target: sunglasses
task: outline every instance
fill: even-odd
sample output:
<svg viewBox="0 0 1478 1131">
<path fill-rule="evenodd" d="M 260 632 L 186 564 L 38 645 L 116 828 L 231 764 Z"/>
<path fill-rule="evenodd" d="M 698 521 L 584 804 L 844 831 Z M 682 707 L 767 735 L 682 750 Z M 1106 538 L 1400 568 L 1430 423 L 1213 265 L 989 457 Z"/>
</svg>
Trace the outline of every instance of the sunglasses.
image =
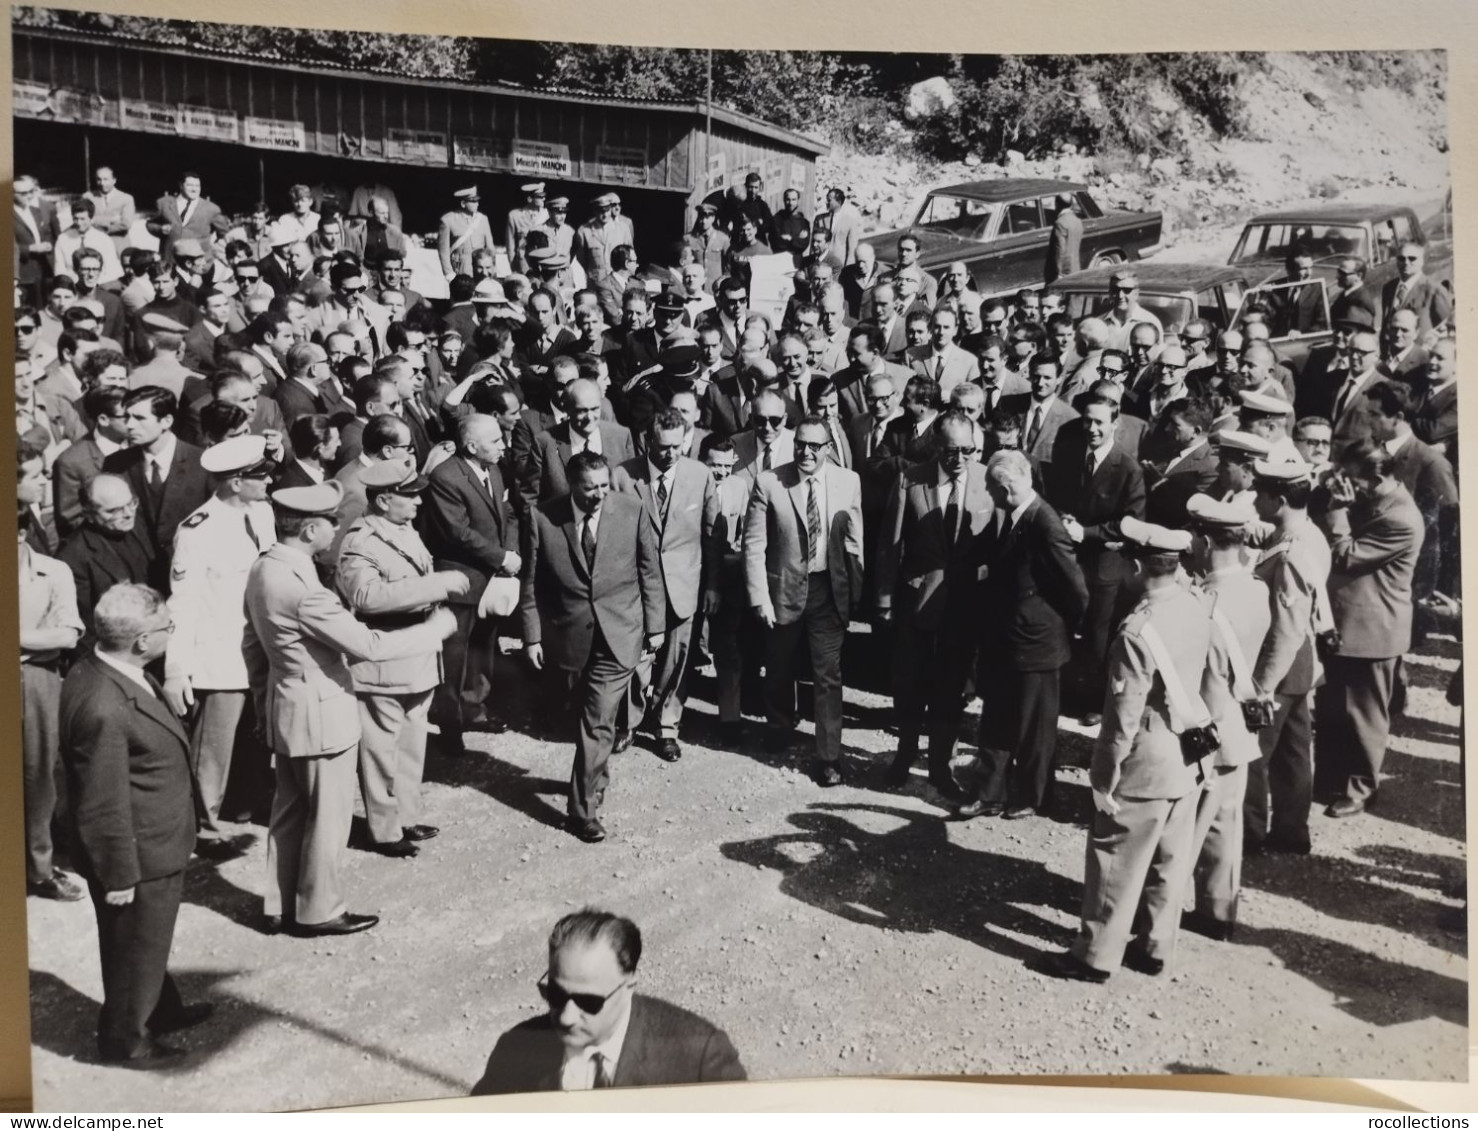
<svg viewBox="0 0 1478 1131">
<path fill-rule="evenodd" d="M 794 446 L 797 451 L 820 451 L 828 446 L 828 442 L 814 442 L 798 440 L 794 442 Z"/>
<path fill-rule="evenodd" d="M 756 418 L 759 422 L 775 428 L 779 428 L 785 423 L 785 416 L 760 416 Z"/>
<path fill-rule="evenodd" d="M 348 287 L 342 288 L 342 293 L 349 296 L 361 295 L 367 292 L 368 286 L 361 286 L 359 287 Z"/>
<path fill-rule="evenodd" d="M 978 450 L 975 446 L 968 447 L 955 447 L 943 448 L 940 453 L 942 457 L 967 458 L 976 454 Z"/>
<path fill-rule="evenodd" d="M 567 1003 L 573 1003 L 582 1014 L 593 1016 L 600 1014 L 608 1001 L 627 984 L 623 982 L 605 996 L 586 993 L 571 993 L 559 986 L 557 982 L 550 981 L 547 975 L 536 984 L 539 994 L 554 1012 L 561 1012 Z"/>
<path fill-rule="evenodd" d="M 38 327 L 34 324 L 15 324 L 15 330 L 17 334 L 24 334 L 37 332 Z"/>
</svg>

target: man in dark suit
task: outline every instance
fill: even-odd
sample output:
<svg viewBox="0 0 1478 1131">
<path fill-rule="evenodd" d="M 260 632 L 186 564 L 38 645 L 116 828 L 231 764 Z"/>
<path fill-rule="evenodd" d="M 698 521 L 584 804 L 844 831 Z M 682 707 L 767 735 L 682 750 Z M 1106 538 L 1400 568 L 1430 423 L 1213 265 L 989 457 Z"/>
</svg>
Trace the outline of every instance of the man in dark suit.
<svg viewBox="0 0 1478 1131">
<path fill-rule="evenodd" d="M 1184 399 L 1170 403 L 1164 411 L 1162 433 L 1169 458 L 1159 463 L 1144 463 L 1146 486 L 1146 513 L 1150 522 L 1174 528 L 1183 527 L 1186 521 L 1186 504 L 1192 496 L 1210 490 L 1218 476 L 1218 455 L 1207 434 L 1209 412 L 1203 402 Z"/>
<path fill-rule="evenodd" d="M 176 527 L 209 497 L 214 489 L 210 476 L 199 464 L 201 449 L 176 438 L 171 426 L 178 409 L 176 398 L 167 390 L 149 386 L 133 389 L 124 400 L 126 431 L 130 446 L 105 457 L 103 470 L 126 479 L 140 503 L 140 521 L 152 549 L 156 566 L 151 582 L 162 591 L 168 593 L 168 570 Z"/>
<path fill-rule="evenodd" d="M 1337 462 L 1343 452 L 1370 435 L 1370 405 L 1364 394 L 1370 388 L 1384 379 L 1378 369 L 1379 343 L 1376 334 L 1362 331 L 1353 335 L 1350 342 L 1348 374 L 1334 398 L 1330 419 L 1333 425 L 1333 455 Z"/>
<path fill-rule="evenodd" d="M 1384 328 L 1384 347 L 1379 368 L 1384 376 L 1410 382 L 1425 370 L 1429 357 L 1429 352 L 1418 343 L 1419 319 L 1417 313 L 1408 308 L 1400 308 L 1391 312 Z"/>
<path fill-rule="evenodd" d="M 15 223 L 16 284 L 25 291 L 28 303 L 37 308 L 42 306 L 43 287 L 50 276 L 55 244 L 60 234 L 60 226 L 54 207 L 44 199 L 40 186 L 33 176 L 24 175 L 16 178 L 14 185 Z"/>
<path fill-rule="evenodd" d="M 1332 566 L 1328 584 L 1330 606 L 1339 641 L 1335 654 L 1326 657 L 1326 684 L 1316 693 L 1316 766 L 1341 796 L 1325 810 L 1329 817 L 1349 817 L 1363 812 L 1375 803 L 1389 736 L 1390 705 L 1401 657 L 1411 647 L 1413 606 L 1412 581 L 1423 538 L 1422 516 L 1407 491 L 1391 474 L 1393 458 L 1383 444 L 1369 438 L 1349 447 L 1338 459 L 1339 473 L 1329 482 L 1330 504 L 1322 524 L 1330 539 Z"/>
<path fill-rule="evenodd" d="M 160 225 L 166 229 L 161 235 L 161 244 L 171 249 L 176 241 L 183 238 L 192 238 L 198 241 L 207 252 L 212 251 L 216 238 L 224 238 L 229 228 L 229 223 L 218 206 L 203 197 L 200 177 L 196 173 L 188 171 L 181 175 L 179 194 L 165 193 L 156 202 Z"/>
<path fill-rule="evenodd" d="M 128 390 L 114 386 L 101 386 L 90 390 L 82 397 L 82 412 L 94 427 L 86 438 L 72 444 L 58 455 L 52 466 L 53 512 L 58 534 L 64 537 L 79 525 L 83 513 L 82 490 L 88 481 L 101 472 L 106 456 L 122 449 L 127 440 L 124 401 Z"/>
<path fill-rule="evenodd" d="M 929 781 L 948 803 L 965 799 L 949 768 L 970 668 L 974 655 L 978 622 L 976 546 L 993 516 L 983 465 L 978 462 L 974 424 L 963 413 L 953 409 L 940 420 L 936 457 L 902 472 L 890 497 L 879 534 L 877 620 L 897 626 L 894 659 L 894 702 L 900 741 L 886 780 L 895 787 L 905 784 L 927 725 Z"/>
<path fill-rule="evenodd" d="M 703 1018 L 660 999 L 635 993 L 636 973 L 643 949 L 640 931 L 630 920 L 588 907 L 561 919 L 550 934 L 548 972 L 538 985 L 549 1012 L 519 1024 L 500 1037 L 472 1094 L 487 1095 L 540 1091 L 577 1091 L 595 1088 L 683 1084 L 746 1080 L 746 1073 L 728 1036 Z"/>
<path fill-rule="evenodd" d="M 1092 398 L 1085 407 L 1083 431 L 1055 449 L 1049 470 L 1043 477 L 1048 501 L 1058 512 L 1075 547 L 1089 591 L 1089 605 L 1083 627 L 1080 678 L 1083 725 L 1097 725 L 1101 718 L 1106 657 L 1113 632 L 1122 616 L 1121 594 L 1133 571 L 1123 553 L 1109 544 L 1118 542 L 1118 522 L 1128 515 L 1142 520 L 1146 511 L 1144 480 L 1140 465 L 1115 447 L 1114 438 L 1119 408 L 1110 398 Z"/>
<path fill-rule="evenodd" d="M 1076 215 L 1074 195 L 1070 193 L 1062 193 L 1057 198 L 1053 227 L 1050 233 L 1044 269 L 1044 283 L 1049 286 L 1057 280 L 1080 270 L 1081 246 L 1083 227 L 1082 220 Z"/>
<path fill-rule="evenodd" d="M 631 677 L 643 653 L 659 653 L 663 645 L 666 602 L 657 537 L 638 498 L 611 493 L 609 458 L 586 448 L 569 459 L 569 491 L 536 507 L 530 516 L 521 605 L 526 653 L 535 670 L 545 670 L 579 697 L 580 720 L 568 797 L 568 828 L 587 844 L 603 840 L 607 834 L 598 817 L 609 776 L 606 767 L 614 745 L 617 717 Z"/>
<path fill-rule="evenodd" d="M 1452 339 L 1442 339 L 1433 347 L 1425 376 L 1420 385 L 1420 397 L 1412 423 L 1413 430 L 1420 439 L 1444 452 L 1456 474 L 1458 466 L 1457 423 L 1456 342 Z"/>
<path fill-rule="evenodd" d="M 171 628 L 169 609 L 160 594 L 141 585 L 115 585 L 99 600 L 95 613 L 98 647 L 75 664 L 61 689 L 60 730 L 74 830 L 73 861 L 88 885 L 96 913 L 103 978 L 103 1003 L 98 1022 L 97 1045 L 103 1061 L 146 1068 L 177 1060 L 182 1050 L 155 1042 L 154 1037 L 202 1022 L 213 1010 L 207 1002 L 185 1007 L 167 969 L 186 865 L 196 840 L 187 735 L 163 700 L 161 689 L 143 669 L 163 655 Z"/>
<path fill-rule="evenodd" d="M 1423 337 L 1444 327 L 1453 310 L 1452 294 L 1436 280 L 1423 273 L 1425 250 L 1422 245 L 1408 242 L 1401 245 L 1396 253 L 1397 277 L 1386 283 L 1381 291 L 1381 311 L 1388 320 L 1397 309 L 1406 309 L 1416 313 L 1418 320 L 1417 337 Z"/>
<path fill-rule="evenodd" d="M 577 335 L 566 327 L 559 325 L 557 314 L 560 308 L 560 300 L 553 291 L 541 287 L 534 291 L 529 300 L 530 321 L 516 336 L 518 344 L 514 358 L 521 371 L 536 381 L 543 381 L 553 358 L 565 352 L 577 339 Z"/>
<path fill-rule="evenodd" d="M 979 541 L 979 565 L 985 576 L 976 623 L 983 626 L 977 686 L 983 698 L 979 746 L 985 772 L 978 797 L 958 811 L 960 817 L 1005 815 L 1011 819 L 1046 810 L 1052 799 L 1061 670 L 1070 659 L 1072 632 L 1088 607 L 1088 591 L 1069 534 L 1056 513 L 1033 489 L 1031 464 L 1022 453 L 1006 450 L 991 456 L 985 478 L 995 504 L 996 516 Z"/>
<path fill-rule="evenodd" d="M 68 535 L 57 556 L 73 571 L 80 616 L 86 629 L 85 643 L 91 638 L 93 627 L 93 610 L 100 596 L 117 583 L 145 584 L 154 571 L 154 550 L 137 523 L 138 502 L 127 480 L 117 476 L 100 473 L 89 480 L 80 495 L 81 523 Z"/>
<path fill-rule="evenodd" d="M 578 378 L 566 387 L 565 402 L 569 412 L 568 419 L 536 435 L 523 475 L 521 490 L 526 510 L 530 511 L 541 504 L 568 493 L 571 487 L 565 467 L 574 454 L 588 450 L 604 456 L 614 466 L 633 458 L 635 452 L 629 428 L 602 420 L 601 394 L 594 382 Z"/>
<path fill-rule="evenodd" d="M 1001 406 L 1008 412 L 1023 418 L 1022 450 L 1032 462 L 1037 475 L 1045 481 L 1049 473 L 1046 466 L 1054 457 L 1054 445 L 1059 427 L 1079 414 L 1056 395 L 1062 383 L 1061 363 L 1051 356 L 1037 355 L 1029 364 L 1029 381 L 1031 390 L 1029 395 L 1009 395 L 1002 398 Z"/>
<path fill-rule="evenodd" d="M 443 644 L 443 665 L 446 676 L 437 691 L 434 715 L 440 729 L 443 748 L 452 753 L 463 750 L 462 732 L 467 729 L 503 732 L 509 724 L 505 716 L 489 716 L 486 703 L 496 652 L 498 619 L 477 617 L 480 600 L 492 576 L 517 577 L 521 567 L 518 515 L 498 465 L 506 450 L 501 424 L 491 416 L 472 414 L 459 420 L 457 455 L 443 462 L 432 471 L 419 526 L 437 570 L 456 570 L 468 576 L 468 591 L 452 597 L 449 604 L 457 619 L 457 632 Z"/>
<path fill-rule="evenodd" d="M 926 376 L 916 375 L 909 379 L 904 390 L 901 414 L 886 425 L 882 442 L 865 466 L 869 473 L 885 477 L 890 485 L 894 478 L 909 468 L 930 459 L 934 453 L 935 427 L 942 406 L 937 382 Z"/>
</svg>

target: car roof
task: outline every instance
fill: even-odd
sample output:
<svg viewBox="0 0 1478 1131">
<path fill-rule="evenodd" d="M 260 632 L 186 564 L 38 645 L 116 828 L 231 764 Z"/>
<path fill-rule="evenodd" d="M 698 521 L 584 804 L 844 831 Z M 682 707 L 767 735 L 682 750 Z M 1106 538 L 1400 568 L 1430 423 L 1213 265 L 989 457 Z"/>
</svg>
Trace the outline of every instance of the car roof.
<svg viewBox="0 0 1478 1131">
<path fill-rule="evenodd" d="M 1259 214 L 1249 221 L 1249 225 L 1258 223 L 1304 221 L 1331 223 L 1361 223 L 1381 220 L 1410 211 L 1402 206 L 1387 204 L 1330 203 L 1283 209 Z"/>
<path fill-rule="evenodd" d="M 1004 178 L 991 180 L 967 182 L 932 189 L 930 195 L 940 194 L 961 197 L 991 203 L 995 203 L 1064 192 L 1082 192 L 1088 187 L 1079 183 L 1048 179 Z"/>
<path fill-rule="evenodd" d="M 1238 269 L 1223 265 L 1192 263 L 1136 262 L 1137 263 L 1108 265 L 1086 269 L 1058 279 L 1047 288 L 1053 290 L 1106 289 L 1112 276 L 1123 270 L 1132 270 L 1136 275 L 1142 290 L 1170 292 L 1188 291 L 1233 282 L 1246 282 L 1243 273 Z"/>
</svg>

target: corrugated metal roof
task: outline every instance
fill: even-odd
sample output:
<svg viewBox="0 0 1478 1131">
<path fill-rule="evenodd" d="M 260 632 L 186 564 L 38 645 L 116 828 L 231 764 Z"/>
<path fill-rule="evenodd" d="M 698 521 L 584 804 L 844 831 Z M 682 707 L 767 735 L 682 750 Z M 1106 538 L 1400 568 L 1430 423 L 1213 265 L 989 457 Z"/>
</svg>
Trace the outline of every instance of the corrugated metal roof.
<svg viewBox="0 0 1478 1131">
<path fill-rule="evenodd" d="M 774 124 L 722 106 L 675 99 L 628 99 L 568 88 L 548 87 L 533 88 L 511 83 L 494 83 L 407 75 L 390 69 L 355 67 L 329 61 L 301 62 L 284 57 L 259 53 L 193 45 L 186 42 L 166 43 L 120 32 L 96 32 L 68 29 L 13 26 L 12 36 L 92 44 L 98 46 L 126 46 L 163 55 L 222 58 L 248 65 L 281 69 L 302 73 L 331 73 L 359 79 L 532 98 L 575 103 L 590 103 L 627 109 L 703 116 L 710 112 L 713 119 L 817 155 L 829 152 L 829 146 Z"/>
</svg>

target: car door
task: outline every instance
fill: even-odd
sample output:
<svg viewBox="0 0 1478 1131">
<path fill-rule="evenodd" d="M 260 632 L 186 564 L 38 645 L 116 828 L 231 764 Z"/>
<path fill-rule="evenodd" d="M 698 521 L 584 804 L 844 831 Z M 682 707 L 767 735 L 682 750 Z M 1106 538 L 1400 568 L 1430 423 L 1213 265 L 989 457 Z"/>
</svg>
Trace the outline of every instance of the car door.
<svg viewBox="0 0 1478 1131">
<path fill-rule="evenodd" d="M 1049 233 L 1038 199 L 1030 199 L 1003 204 L 998 210 L 986 255 L 971 265 L 978 289 L 986 296 L 1010 292 L 1028 286 L 1040 286 L 1044 276 L 1043 269 Z"/>
</svg>

